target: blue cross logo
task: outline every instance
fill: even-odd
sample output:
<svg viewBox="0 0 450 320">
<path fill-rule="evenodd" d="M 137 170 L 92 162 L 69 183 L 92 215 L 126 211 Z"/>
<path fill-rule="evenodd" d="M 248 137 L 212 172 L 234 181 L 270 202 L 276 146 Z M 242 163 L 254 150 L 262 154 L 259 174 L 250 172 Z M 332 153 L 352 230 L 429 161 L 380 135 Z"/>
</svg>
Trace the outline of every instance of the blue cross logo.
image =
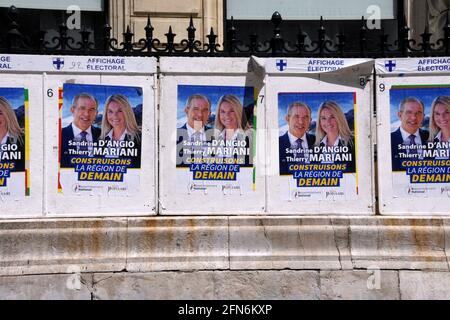
<svg viewBox="0 0 450 320">
<path fill-rule="evenodd" d="M 287 66 L 287 60 L 279 59 L 280 60 L 276 60 L 276 64 L 277 68 L 279 71 L 283 71 L 286 70 Z"/>
<path fill-rule="evenodd" d="M 393 72 L 396 68 L 396 61 L 394 60 L 387 60 L 389 61 L 385 61 L 385 67 L 389 72 Z"/>
<path fill-rule="evenodd" d="M 64 65 L 64 59 L 60 58 L 53 58 L 53 65 L 56 70 L 60 70 L 63 69 Z"/>
</svg>

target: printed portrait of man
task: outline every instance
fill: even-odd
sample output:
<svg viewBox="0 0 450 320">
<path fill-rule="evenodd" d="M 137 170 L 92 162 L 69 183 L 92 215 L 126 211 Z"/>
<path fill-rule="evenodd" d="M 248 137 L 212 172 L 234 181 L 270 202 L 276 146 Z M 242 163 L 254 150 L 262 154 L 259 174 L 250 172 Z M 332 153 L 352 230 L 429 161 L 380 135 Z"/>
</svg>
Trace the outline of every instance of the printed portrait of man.
<svg viewBox="0 0 450 320">
<path fill-rule="evenodd" d="M 289 165 L 295 162 L 289 162 L 287 157 L 305 158 L 309 150 L 313 148 L 315 141 L 315 136 L 308 133 L 311 123 L 311 108 L 307 105 L 301 102 L 294 102 L 289 105 L 285 119 L 288 125 L 288 131 L 279 138 L 279 156 L 280 174 L 285 175 L 289 174 Z"/>
<path fill-rule="evenodd" d="M 391 133 L 391 141 L 392 171 L 402 171 L 403 169 L 401 163 L 404 160 L 416 160 L 421 158 L 422 149 L 419 146 L 425 146 L 429 136 L 429 132 L 425 130 L 421 129 L 425 116 L 424 111 L 425 109 L 422 101 L 414 97 L 408 97 L 401 101 L 397 115 L 401 123 L 400 127 L 398 129 Z M 406 154 L 406 158 L 401 158 L 400 153 Z"/>
<path fill-rule="evenodd" d="M 101 133 L 101 130 L 93 125 L 94 122 L 98 114 L 98 100 L 93 96 L 86 93 L 80 93 L 74 97 L 70 110 L 73 117 L 72 123 L 62 129 L 61 160 L 61 167 L 66 168 L 71 168 L 75 166 L 71 164 L 71 157 L 87 157 L 92 156 L 93 143 L 98 141 Z"/>
</svg>

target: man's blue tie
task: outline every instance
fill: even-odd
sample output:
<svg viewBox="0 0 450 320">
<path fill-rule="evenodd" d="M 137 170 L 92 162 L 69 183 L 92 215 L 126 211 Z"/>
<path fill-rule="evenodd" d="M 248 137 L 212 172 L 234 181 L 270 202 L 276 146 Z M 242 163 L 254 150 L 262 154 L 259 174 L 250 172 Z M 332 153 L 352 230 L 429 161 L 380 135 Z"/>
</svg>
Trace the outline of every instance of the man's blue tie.
<svg viewBox="0 0 450 320">
<path fill-rule="evenodd" d="M 295 147 L 297 150 L 302 149 L 300 153 L 297 153 L 297 157 L 301 159 L 302 159 L 306 158 L 305 151 L 307 151 L 303 149 L 303 139 L 300 138 L 295 141 L 296 146 Z"/>
<path fill-rule="evenodd" d="M 417 137 L 414 135 L 410 135 L 409 138 L 409 146 L 411 147 L 416 145 L 415 138 Z M 416 147 L 412 147 L 414 148 L 409 149 L 409 154 L 418 154 L 418 149 Z"/>
<path fill-rule="evenodd" d="M 87 141 L 88 143 L 87 139 L 87 135 L 88 133 L 86 131 L 82 131 L 80 134 L 81 138 L 81 142 L 83 142 L 84 143 L 80 146 L 79 150 L 81 151 L 83 151 L 85 152 L 89 150 L 88 148 Z"/>
</svg>

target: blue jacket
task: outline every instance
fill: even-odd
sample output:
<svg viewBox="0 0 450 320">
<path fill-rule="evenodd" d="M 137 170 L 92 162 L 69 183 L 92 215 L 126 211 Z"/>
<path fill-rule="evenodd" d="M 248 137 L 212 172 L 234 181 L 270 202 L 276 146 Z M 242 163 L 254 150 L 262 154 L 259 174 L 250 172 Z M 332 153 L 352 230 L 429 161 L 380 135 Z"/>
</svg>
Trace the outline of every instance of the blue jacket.
<svg viewBox="0 0 450 320">
<path fill-rule="evenodd" d="M 400 128 L 397 129 L 397 130 L 391 133 L 391 148 L 392 170 L 395 171 L 405 171 L 405 169 L 401 167 L 401 162 L 407 159 L 402 159 L 398 156 L 400 151 L 398 147 L 399 145 L 403 144 L 403 138 L 401 134 Z M 422 145 L 426 145 L 426 143 L 429 137 L 429 132 L 421 129 L 419 129 L 419 133 L 422 141 Z"/>
<path fill-rule="evenodd" d="M 177 129 L 177 150 L 176 157 L 177 155 L 176 163 L 176 167 L 189 167 L 189 164 L 187 160 L 192 155 L 185 155 L 184 152 L 183 141 L 189 141 L 189 137 L 188 133 L 187 124 L 185 124 L 181 127 Z M 206 137 L 207 142 L 211 142 L 213 139 L 213 129 L 209 127 L 205 126 L 204 129 Z"/>
<path fill-rule="evenodd" d="M 74 135 L 71 123 L 70 125 L 62 129 L 62 137 L 60 149 L 60 168 L 72 168 L 75 166 L 71 164 L 71 158 L 74 157 L 69 155 L 69 149 L 77 149 L 73 147 L 69 147 L 69 141 L 74 140 Z M 101 132 L 99 128 L 92 126 L 91 125 L 91 129 L 93 137 L 93 141 L 95 142 L 99 139 Z"/>
<path fill-rule="evenodd" d="M 290 173 L 288 169 L 290 164 L 287 160 L 288 153 L 287 155 L 286 150 L 291 148 L 291 146 L 289 138 L 288 133 L 285 134 L 279 138 L 279 165 L 280 175 L 289 175 Z M 314 142 L 315 144 L 316 137 L 307 133 L 306 136 L 307 140 L 308 148 L 311 149 L 314 147 Z"/>
</svg>

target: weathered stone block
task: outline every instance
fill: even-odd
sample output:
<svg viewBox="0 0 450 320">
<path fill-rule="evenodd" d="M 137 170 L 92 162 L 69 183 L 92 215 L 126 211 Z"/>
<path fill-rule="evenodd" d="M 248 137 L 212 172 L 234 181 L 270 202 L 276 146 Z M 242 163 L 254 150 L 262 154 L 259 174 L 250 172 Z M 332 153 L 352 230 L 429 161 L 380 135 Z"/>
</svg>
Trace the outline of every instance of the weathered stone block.
<svg viewBox="0 0 450 320">
<path fill-rule="evenodd" d="M 381 300 L 385 299 L 390 300 L 395 300 L 400 298 L 400 292 L 398 286 L 398 273 L 395 271 L 379 271 L 371 270 L 370 272 L 364 271 L 320 271 L 320 281 L 321 299 L 330 299 L 335 300 L 340 299 L 345 300 L 349 300 L 353 299 L 358 300 Z"/>
<path fill-rule="evenodd" d="M 81 278 L 77 275 L 37 275 L 33 276 L 16 276 L 0 277 L 0 300 L 91 300 L 91 291 L 88 289 L 91 285 L 92 279 L 91 275 L 81 275 Z"/>
<path fill-rule="evenodd" d="M 255 300 L 306 300 L 319 299 L 320 295 L 319 286 L 319 275 L 317 271 L 288 271 L 242 271 L 220 272 L 214 272 L 214 298 L 224 300 L 240 300 L 244 299 Z"/>
<path fill-rule="evenodd" d="M 318 272 L 312 271 L 203 271 L 201 272 L 163 272 L 131 274 L 95 274 L 94 279 L 94 298 L 99 299 L 188 299 L 221 299 L 225 300 L 238 299 L 318 299 L 320 295 L 318 286 L 319 280 Z"/>
<path fill-rule="evenodd" d="M 333 229 L 336 246 L 339 252 L 339 258 L 341 266 L 341 269 L 346 270 L 352 270 L 353 266 L 351 254 L 350 229 L 350 218 L 345 218 L 339 217 L 341 218 L 330 218 L 331 224 Z"/>
<path fill-rule="evenodd" d="M 187 300 L 214 299 L 214 284 L 212 272 L 155 272 L 142 274 L 141 273 L 99 274 L 94 275 L 94 299 L 122 299 L 145 300 L 175 300 L 182 299 Z"/>
<path fill-rule="evenodd" d="M 228 223 L 227 218 L 130 218 L 128 228 L 128 238 L 127 271 L 140 272 L 160 270 L 183 270 L 197 269 L 204 270 L 229 268 L 228 253 Z"/>
<path fill-rule="evenodd" d="M 333 227 L 329 218 L 286 218 L 282 217 L 264 218 L 248 218 L 230 217 L 230 269 L 281 269 L 285 268 L 296 269 L 341 269 L 338 250 Z M 346 237 L 342 233 L 340 237 Z M 338 241 L 342 242 L 342 238 Z"/>
<path fill-rule="evenodd" d="M 400 284 L 401 298 L 404 300 L 450 300 L 450 272 L 430 272 L 408 271 L 400 271 Z"/>
<path fill-rule="evenodd" d="M 375 218 L 356 218 L 350 219 L 350 234 L 353 265 L 357 268 L 377 267 L 383 269 L 424 269 L 449 270 L 445 253 L 445 244 L 443 223 L 443 219 L 431 218 L 426 219 L 414 218 L 395 218 L 377 217 Z"/>
<path fill-rule="evenodd" d="M 59 273 L 70 273 L 72 268 L 78 268 L 81 272 L 100 271 L 119 271 L 124 269 L 126 264 L 126 219 L 73 219 L 16 221 L 0 222 L 0 246 L 1 250 L 0 269 L 2 275 L 38 274 Z"/>
<path fill-rule="evenodd" d="M 182 13 L 187 14 L 195 14 L 201 13 L 202 5 L 202 0 L 185 0 L 181 2 L 179 1 L 155 0 L 151 1 L 145 0 L 133 0 L 134 7 L 134 13 L 142 13 L 165 14 L 173 14 L 178 15 Z"/>
</svg>

